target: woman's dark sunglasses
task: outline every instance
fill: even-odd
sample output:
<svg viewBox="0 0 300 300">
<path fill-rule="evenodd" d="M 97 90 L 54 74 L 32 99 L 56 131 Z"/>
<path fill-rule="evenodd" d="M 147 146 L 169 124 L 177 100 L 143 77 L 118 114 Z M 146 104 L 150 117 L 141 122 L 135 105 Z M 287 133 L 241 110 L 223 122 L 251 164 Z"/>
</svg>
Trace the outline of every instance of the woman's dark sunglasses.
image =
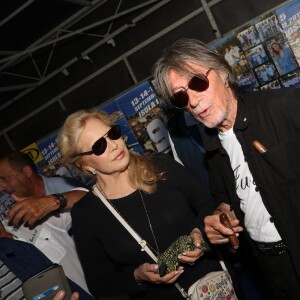
<svg viewBox="0 0 300 300">
<path fill-rule="evenodd" d="M 99 156 L 104 153 L 107 147 L 107 143 L 106 139 L 107 137 L 111 140 L 116 140 L 120 138 L 121 136 L 121 127 L 118 125 L 113 125 L 109 131 L 95 142 L 92 147 L 92 150 L 90 151 L 79 153 L 73 154 L 72 157 L 73 158 L 78 156 L 91 155 L 93 154 Z"/>
<path fill-rule="evenodd" d="M 188 104 L 189 100 L 189 97 L 187 91 L 189 89 L 194 90 L 192 91 L 202 92 L 208 89 L 209 85 L 209 81 L 207 77 L 211 69 L 210 69 L 205 73 L 207 74 L 198 74 L 192 77 L 188 83 L 188 88 L 184 88 L 184 90 L 181 90 L 173 94 L 170 99 L 171 104 L 177 108 L 181 109 L 185 108 Z"/>
</svg>

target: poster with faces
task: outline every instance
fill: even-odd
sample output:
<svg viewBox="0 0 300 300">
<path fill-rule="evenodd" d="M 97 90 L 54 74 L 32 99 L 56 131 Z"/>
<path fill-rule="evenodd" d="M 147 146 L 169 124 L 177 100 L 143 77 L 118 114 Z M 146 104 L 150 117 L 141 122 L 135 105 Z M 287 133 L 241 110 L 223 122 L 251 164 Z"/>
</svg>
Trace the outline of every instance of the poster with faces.
<svg viewBox="0 0 300 300">
<path fill-rule="evenodd" d="M 291 86 L 297 86 L 296 80 L 298 76 L 288 76 L 299 70 L 300 54 L 300 0 L 294 0 L 272 12 L 262 15 L 256 19 L 244 24 L 238 29 L 230 33 L 223 38 L 213 42 L 210 46 L 220 53 L 224 58 L 230 67 L 237 80 L 237 82 L 244 91 L 254 91 L 259 89 L 280 88 Z M 239 53 L 239 57 L 243 57 L 242 65 L 237 64 L 234 53 Z"/>
<path fill-rule="evenodd" d="M 167 122 L 166 118 L 159 101 L 154 92 L 149 82 L 145 82 L 119 97 L 115 100 L 118 104 L 126 119 L 132 131 L 136 137 L 140 146 L 141 146 L 145 155 L 155 152 L 166 152 L 170 150 L 170 143 L 167 128 L 166 130 Z"/>
</svg>

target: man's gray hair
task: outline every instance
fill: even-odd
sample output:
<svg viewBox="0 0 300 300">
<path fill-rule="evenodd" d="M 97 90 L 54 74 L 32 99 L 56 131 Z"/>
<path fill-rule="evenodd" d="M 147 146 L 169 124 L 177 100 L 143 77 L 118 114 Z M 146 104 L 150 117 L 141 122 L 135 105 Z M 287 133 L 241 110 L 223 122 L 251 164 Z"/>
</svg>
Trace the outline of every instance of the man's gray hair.
<svg viewBox="0 0 300 300">
<path fill-rule="evenodd" d="M 216 51 L 207 47 L 204 43 L 198 40 L 185 38 L 177 41 L 165 49 L 161 57 L 156 63 L 153 68 L 153 72 L 155 81 L 155 85 L 158 93 L 162 98 L 164 100 L 169 100 L 172 95 L 172 91 L 168 81 L 169 73 L 171 69 L 178 73 L 188 77 L 192 77 L 198 72 L 189 65 L 189 62 L 207 69 L 211 69 L 221 75 L 223 75 L 229 85 L 236 94 L 238 87 L 235 77 L 225 59 Z"/>
</svg>

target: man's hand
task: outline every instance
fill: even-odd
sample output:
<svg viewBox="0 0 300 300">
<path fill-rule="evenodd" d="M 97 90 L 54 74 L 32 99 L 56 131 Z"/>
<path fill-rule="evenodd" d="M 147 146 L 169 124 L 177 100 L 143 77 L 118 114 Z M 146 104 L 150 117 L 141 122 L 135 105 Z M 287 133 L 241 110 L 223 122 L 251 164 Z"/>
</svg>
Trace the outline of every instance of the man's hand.
<svg viewBox="0 0 300 300">
<path fill-rule="evenodd" d="M 59 291 L 53 299 L 54 300 L 66 300 L 65 297 L 65 291 L 61 290 L 62 291 Z M 79 298 L 79 294 L 76 292 L 75 291 L 72 295 L 70 300 L 78 300 Z"/>
<path fill-rule="evenodd" d="M 26 223 L 30 226 L 33 226 L 36 222 L 40 220 L 49 214 L 59 209 L 59 205 L 56 199 L 53 195 L 38 197 L 19 198 L 13 194 L 11 196 L 17 203 L 12 206 L 7 216 L 8 221 L 10 221 L 15 227 L 19 226 L 22 222 Z M 87 192 L 87 190 L 75 190 L 64 193 L 64 196 L 68 198 L 67 206 L 63 209 L 70 210 L 76 202 L 80 200 Z"/>
<path fill-rule="evenodd" d="M 205 232 L 209 240 L 212 244 L 221 244 L 228 243 L 229 241 L 228 236 L 235 234 L 238 236 L 239 231 L 240 232 L 244 230 L 243 229 L 239 224 L 239 220 L 237 220 L 233 212 L 231 211 L 230 210 L 228 205 L 223 204 L 219 207 L 223 207 L 219 210 L 219 209 L 215 211 L 213 215 L 207 216 L 206 216 L 204 220 L 205 226 Z M 232 226 L 232 230 L 222 225 L 220 221 L 220 217 L 219 217 L 222 212 L 226 213 L 228 216 L 230 220 Z"/>
<path fill-rule="evenodd" d="M 12 197 L 17 203 L 12 206 L 7 216 L 8 221 L 14 226 L 17 227 L 23 222 L 31 226 L 32 226 L 38 221 L 57 209 L 57 204 L 53 196 L 33 197 L 29 197 L 24 200 L 21 200 L 12 195 Z"/>
</svg>

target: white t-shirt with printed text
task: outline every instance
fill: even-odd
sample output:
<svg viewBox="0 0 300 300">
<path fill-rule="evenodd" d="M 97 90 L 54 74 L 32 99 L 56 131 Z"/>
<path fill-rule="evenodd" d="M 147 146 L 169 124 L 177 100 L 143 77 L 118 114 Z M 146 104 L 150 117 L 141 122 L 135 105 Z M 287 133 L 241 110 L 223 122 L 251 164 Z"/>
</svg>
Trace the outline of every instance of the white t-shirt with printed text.
<svg viewBox="0 0 300 300">
<path fill-rule="evenodd" d="M 270 220 L 270 215 L 265 206 L 262 200 L 260 193 L 256 190 L 256 186 L 251 173 L 249 169 L 248 164 L 245 160 L 241 146 L 234 133 L 233 128 L 225 132 L 219 132 L 218 135 L 222 145 L 227 152 L 229 156 L 232 169 L 234 172 L 236 188 L 236 192 L 240 200 L 240 208 L 245 214 L 245 226 L 252 239 L 255 241 L 264 242 L 275 242 L 281 240 L 281 238 L 274 224 Z"/>
</svg>

